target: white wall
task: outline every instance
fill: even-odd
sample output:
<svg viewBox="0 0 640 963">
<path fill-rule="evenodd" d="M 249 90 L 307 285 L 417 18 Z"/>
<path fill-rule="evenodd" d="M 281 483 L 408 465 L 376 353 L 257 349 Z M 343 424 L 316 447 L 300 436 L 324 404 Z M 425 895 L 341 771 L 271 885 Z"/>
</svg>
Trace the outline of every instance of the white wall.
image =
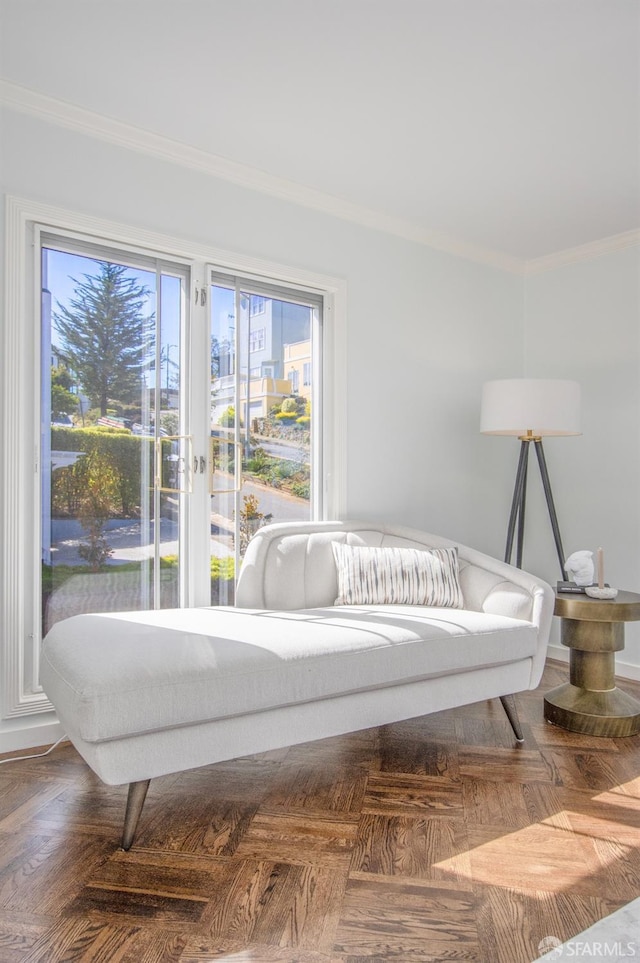
<svg viewBox="0 0 640 963">
<path fill-rule="evenodd" d="M 242 188 L 9 110 L 0 121 L 3 131 L 2 194 L 13 194 L 243 254 L 344 278 L 347 284 L 347 515 L 390 520 L 439 532 L 501 556 L 513 467 L 502 446 L 494 459 L 491 442 L 478 434 L 480 392 L 484 379 L 519 374 L 522 364 L 522 278 Z M 46 742 L 49 735 L 24 732 L 25 722 L 0 723 L 0 751 Z M 30 726 L 51 720 L 31 718 Z"/>
<path fill-rule="evenodd" d="M 528 277 L 525 286 L 525 351 L 527 376 L 573 378 L 582 385 L 582 437 L 550 440 L 544 442 L 565 551 L 605 549 L 605 580 L 620 588 L 640 592 L 640 249 L 637 245 Z M 525 567 L 548 573 L 554 563 L 553 539 L 545 520 L 545 507 L 540 495 L 531 498 L 531 516 L 543 521 L 527 532 Z M 619 674 L 640 679 L 640 623 L 626 625 L 626 648 L 616 659 Z"/>
</svg>

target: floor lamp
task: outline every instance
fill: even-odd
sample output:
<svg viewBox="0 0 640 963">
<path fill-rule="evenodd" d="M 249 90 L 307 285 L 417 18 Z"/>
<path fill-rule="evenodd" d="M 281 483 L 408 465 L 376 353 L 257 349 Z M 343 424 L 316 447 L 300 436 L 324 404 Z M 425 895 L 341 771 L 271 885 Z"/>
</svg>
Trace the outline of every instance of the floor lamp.
<svg viewBox="0 0 640 963">
<path fill-rule="evenodd" d="M 528 379 L 506 379 L 486 382 L 483 387 L 481 413 L 481 432 L 485 434 L 517 436 L 520 440 L 521 446 L 507 533 L 505 561 L 511 563 L 514 538 L 517 529 L 516 566 L 522 568 L 527 477 L 529 452 L 532 442 L 535 448 L 563 581 L 566 580 L 565 559 L 542 443 L 543 436 L 567 436 L 580 434 L 580 387 L 576 382 L 564 380 Z"/>
</svg>

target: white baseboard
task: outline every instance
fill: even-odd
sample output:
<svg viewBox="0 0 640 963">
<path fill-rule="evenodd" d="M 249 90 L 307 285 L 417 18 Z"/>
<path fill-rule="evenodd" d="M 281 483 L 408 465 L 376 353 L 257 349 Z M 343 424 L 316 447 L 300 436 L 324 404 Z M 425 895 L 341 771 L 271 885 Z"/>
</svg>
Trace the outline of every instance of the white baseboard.
<svg viewBox="0 0 640 963">
<path fill-rule="evenodd" d="M 547 658 L 557 661 L 568 663 L 569 659 L 569 651 L 566 647 L 549 644 L 547 650 Z"/>
<path fill-rule="evenodd" d="M 56 721 L 48 721 L 48 722 L 0 731 L 0 755 L 7 753 L 51 745 L 64 734 L 62 724 Z"/>
<path fill-rule="evenodd" d="M 615 663 L 615 672 L 616 678 L 627 679 L 631 681 L 640 681 L 640 667 L 632 664 L 626 663 L 621 659 L 617 657 Z M 548 645 L 547 654 L 548 658 L 558 661 L 568 663 L 569 659 L 569 649 L 565 646 Z"/>
</svg>

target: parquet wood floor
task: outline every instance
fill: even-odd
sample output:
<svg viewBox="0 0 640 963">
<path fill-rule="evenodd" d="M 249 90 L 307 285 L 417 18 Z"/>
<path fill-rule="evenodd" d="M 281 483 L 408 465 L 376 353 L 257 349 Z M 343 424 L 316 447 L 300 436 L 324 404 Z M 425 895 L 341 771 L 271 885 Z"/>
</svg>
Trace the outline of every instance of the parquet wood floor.
<svg viewBox="0 0 640 963">
<path fill-rule="evenodd" d="M 127 787 L 104 787 L 67 743 L 45 758 L 0 765 L 0 963 L 204 963 L 208 961 L 271 963 L 421 963 L 425 961 L 477 961 L 481 963 L 529 963 L 541 954 L 537 947 L 545 935 L 567 940 L 640 894 L 640 736 L 621 739 L 597 738 L 570 733 L 543 722 L 542 692 L 566 680 L 567 666 L 549 663 L 540 689 L 517 697 L 526 743 L 517 746 L 498 700 L 153 780 L 134 846 L 127 854 L 118 848 Z M 623 687 L 640 696 L 640 685 L 623 682 Z"/>
</svg>

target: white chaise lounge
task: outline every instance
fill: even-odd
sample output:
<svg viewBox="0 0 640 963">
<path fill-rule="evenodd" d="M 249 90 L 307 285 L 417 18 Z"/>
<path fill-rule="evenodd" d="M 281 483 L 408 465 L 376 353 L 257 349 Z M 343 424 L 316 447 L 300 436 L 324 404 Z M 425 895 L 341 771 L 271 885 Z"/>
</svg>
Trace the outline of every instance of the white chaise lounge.
<svg viewBox="0 0 640 963">
<path fill-rule="evenodd" d="M 108 785 L 130 783 L 122 846 L 130 848 L 151 777 L 396 721 L 500 696 L 517 738 L 522 739 L 512 694 L 537 686 L 543 669 L 554 602 L 553 590 L 539 579 L 467 547 L 427 533 L 368 522 L 326 522 L 271 525 L 260 530 L 248 547 L 237 587 L 236 608 L 206 608 L 80 615 L 55 624 L 43 642 L 41 681 L 72 743 L 99 777 Z M 457 556 L 461 597 L 447 595 L 452 586 L 444 583 L 446 604 L 334 604 L 348 577 L 342 557 L 334 556 L 333 542 L 351 546 L 418 550 L 417 562 Z"/>
</svg>

